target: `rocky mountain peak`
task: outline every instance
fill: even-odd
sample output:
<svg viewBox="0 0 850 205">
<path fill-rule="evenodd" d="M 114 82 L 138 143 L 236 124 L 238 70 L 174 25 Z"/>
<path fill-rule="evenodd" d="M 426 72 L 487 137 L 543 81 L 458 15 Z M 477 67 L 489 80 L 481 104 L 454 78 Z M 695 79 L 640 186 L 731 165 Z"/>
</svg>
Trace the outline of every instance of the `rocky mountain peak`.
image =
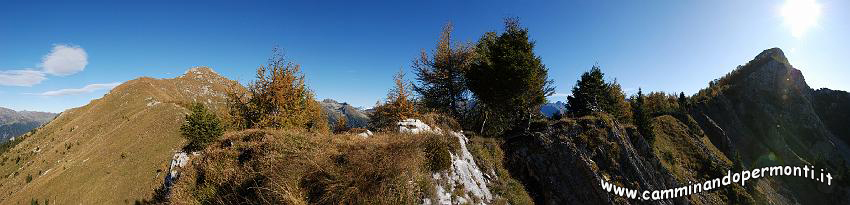
<svg viewBox="0 0 850 205">
<path fill-rule="evenodd" d="M 703 115 L 723 128 L 731 142 L 737 146 L 746 165 L 762 166 L 769 163 L 762 159 L 769 153 L 775 154 L 777 159 L 786 163 L 804 163 L 814 159 L 842 159 L 837 155 L 835 140 L 825 127 L 816 113 L 813 96 L 814 91 L 808 86 L 800 70 L 793 67 L 780 48 L 771 48 L 760 53 L 754 59 L 718 80 L 713 89 L 722 91 L 710 102 L 698 106 L 695 116 Z M 715 136 L 715 144 L 725 144 L 716 140 L 724 138 Z M 697 119 L 704 122 L 710 121 Z"/>
<path fill-rule="evenodd" d="M 750 61 L 746 64 L 742 66 L 739 66 L 738 70 L 742 70 L 763 73 L 787 73 L 796 70 L 789 62 L 784 53 L 780 48 L 771 48 L 763 51 L 754 57 L 754 59 Z M 749 73 L 748 71 L 743 73 Z M 733 70 L 733 74 L 735 73 Z"/>
<path fill-rule="evenodd" d="M 212 69 L 212 68 L 204 66 L 196 66 L 187 70 L 183 75 L 178 77 L 178 78 L 189 79 L 195 79 L 202 80 L 204 79 L 212 81 L 219 80 L 224 78 Z"/>
<path fill-rule="evenodd" d="M 774 96 L 786 98 L 791 95 L 797 96 L 810 97 L 811 89 L 806 83 L 801 71 L 792 66 L 780 48 L 771 48 L 763 51 L 746 64 L 740 66 L 722 78 L 717 80 L 717 84 L 724 90 L 728 88 L 753 94 L 770 94 Z"/>
<path fill-rule="evenodd" d="M 787 62 L 787 58 L 785 57 L 784 53 L 780 48 L 776 47 L 768 49 L 767 49 L 763 51 L 755 57 L 755 60 L 771 58 L 771 59 L 780 60 L 784 62 Z"/>
<path fill-rule="evenodd" d="M 212 68 L 205 66 L 196 66 L 187 70 L 184 74 L 184 75 L 195 74 L 199 75 L 208 74 L 217 74 Z"/>
</svg>

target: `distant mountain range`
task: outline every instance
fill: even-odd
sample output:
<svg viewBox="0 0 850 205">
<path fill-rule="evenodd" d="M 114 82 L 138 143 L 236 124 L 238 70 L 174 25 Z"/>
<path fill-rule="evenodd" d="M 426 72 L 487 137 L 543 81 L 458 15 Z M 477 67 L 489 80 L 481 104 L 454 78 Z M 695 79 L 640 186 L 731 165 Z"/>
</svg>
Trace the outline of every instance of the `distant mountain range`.
<svg viewBox="0 0 850 205">
<path fill-rule="evenodd" d="M 336 101 L 332 99 L 326 99 L 320 102 L 325 113 L 327 113 L 330 125 L 334 125 L 337 121 L 337 119 L 344 116 L 346 119 L 346 126 L 349 128 L 364 128 L 368 125 L 369 119 L 368 115 L 366 111 L 362 109 L 354 107 L 347 103 L 341 103 Z"/>
<path fill-rule="evenodd" d="M 541 106 L 540 110 L 543 115 L 547 117 L 551 117 L 555 114 L 557 113 L 563 115 L 566 111 L 566 103 L 565 103 L 561 101 L 556 101 L 558 102 L 551 103 L 547 103 Z"/>
<path fill-rule="evenodd" d="M 0 107 L 0 142 L 5 142 L 11 138 L 19 136 L 48 122 L 56 116 L 56 113 L 29 111 L 16 111 L 11 109 Z"/>
</svg>

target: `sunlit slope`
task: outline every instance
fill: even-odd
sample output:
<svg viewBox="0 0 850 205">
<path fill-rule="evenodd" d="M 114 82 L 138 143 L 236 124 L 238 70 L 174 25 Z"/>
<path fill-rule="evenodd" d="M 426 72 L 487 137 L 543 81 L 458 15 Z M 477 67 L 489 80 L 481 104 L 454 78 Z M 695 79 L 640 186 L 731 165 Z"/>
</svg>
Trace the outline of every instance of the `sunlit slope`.
<svg viewBox="0 0 850 205">
<path fill-rule="evenodd" d="M 223 108 L 227 91 L 241 88 L 236 82 L 221 77 L 208 68 L 192 68 L 182 76 L 172 79 L 141 78 L 129 81 L 115 88 L 103 97 L 92 101 L 87 105 L 65 111 L 53 121 L 25 137 L 19 144 L 2 155 L 2 165 L 0 169 L 0 204 L 30 203 L 33 199 L 42 202 L 48 198 L 50 203 L 65 204 L 116 204 L 135 201 L 146 197 L 161 184 L 168 163 L 174 151 L 180 149 L 184 142 L 178 131 L 187 110 L 185 106 L 192 102 L 201 102 L 214 109 Z"/>
</svg>

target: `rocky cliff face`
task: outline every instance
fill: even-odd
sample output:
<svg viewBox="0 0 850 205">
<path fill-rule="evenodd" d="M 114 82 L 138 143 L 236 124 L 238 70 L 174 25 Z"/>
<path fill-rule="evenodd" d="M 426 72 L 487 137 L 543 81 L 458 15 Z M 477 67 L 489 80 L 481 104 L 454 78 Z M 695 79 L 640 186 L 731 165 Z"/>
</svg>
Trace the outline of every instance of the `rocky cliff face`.
<svg viewBox="0 0 850 205">
<path fill-rule="evenodd" d="M 711 82 L 709 87 L 692 97 L 693 105 L 681 114 L 655 116 L 650 123 L 651 140 L 642 136 L 627 125 L 623 125 L 602 114 L 574 119 L 565 119 L 510 137 L 503 147 L 506 152 L 507 165 L 516 178 L 523 182 L 537 204 L 623 204 L 644 203 L 667 204 L 672 203 L 717 204 L 726 203 L 745 204 L 848 203 L 848 186 L 842 181 L 848 170 L 846 166 L 850 150 L 836 135 L 844 137 L 850 98 L 846 92 L 826 90 L 813 91 L 806 83 L 800 71 L 792 67 L 780 49 L 775 48 L 764 51 L 747 64 L 739 67 L 724 77 Z M 836 178 L 831 186 L 813 180 L 796 177 L 769 177 L 756 180 L 746 186 L 734 185 L 718 190 L 662 201 L 641 201 L 626 199 L 607 192 L 599 184 L 601 179 L 623 187 L 641 190 L 653 190 L 673 188 L 695 181 L 703 181 L 725 175 L 727 170 L 738 171 L 775 165 L 803 166 L 810 165 L 827 170 Z"/>
<path fill-rule="evenodd" d="M 701 127 L 716 127 L 723 132 L 708 132 L 714 144 L 722 145 L 727 156 L 734 156 L 739 154 L 744 165 L 749 168 L 756 168 L 774 165 L 790 165 L 794 166 L 811 165 L 829 170 L 833 173 L 841 173 L 847 170 L 848 149 L 845 143 L 837 139 L 823 121 L 818 110 L 841 109 L 839 105 L 832 106 L 831 102 L 818 103 L 816 96 L 829 95 L 825 90 L 819 95 L 807 85 L 800 71 L 791 66 L 781 50 L 776 48 L 766 50 L 747 63 L 726 76 L 713 82 L 710 87 L 698 93 L 692 115 L 701 117 L 700 123 Z M 838 186 L 820 186 L 818 182 L 796 178 L 778 178 L 782 187 L 795 191 L 781 196 L 789 201 L 828 202 L 848 202 L 846 188 Z M 756 187 L 777 186 L 760 184 Z M 762 180 L 757 183 L 767 183 L 771 180 Z"/>
<path fill-rule="evenodd" d="M 788 64 L 781 50 L 775 48 L 767 50 L 760 54 L 752 61 L 721 80 L 717 86 L 719 91 L 716 95 L 698 102 L 695 109 L 697 114 L 705 115 L 724 129 L 732 144 L 736 144 L 746 162 L 750 162 L 757 159 L 768 152 L 776 152 L 787 161 L 802 162 L 801 158 L 812 158 L 830 153 L 818 153 L 811 149 L 815 145 L 832 149 L 831 135 L 823 124 L 814 110 L 811 88 L 806 84 L 799 70 L 795 69 Z"/>
<path fill-rule="evenodd" d="M 574 121 L 570 120 L 559 121 L 552 125 L 536 131 L 517 136 L 507 141 L 504 146 L 507 165 L 517 179 L 523 182 L 536 204 L 629 204 L 634 202 L 605 192 L 599 184 L 601 179 L 612 182 L 621 182 L 623 186 L 636 189 L 646 189 L 651 190 L 669 187 L 676 183 L 674 178 L 670 173 L 658 168 L 659 162 L 652 160 L 648 144 L 641 137 L 632 135 L 635 131 L 629 131 L 618 123 L 611 120 L 609 116 L 588 116 Z M 657 201 L 656 204 L 672 204 L 674 201 Z"/>
<path fill-rule="evenodd" d="M 665 115 L 654 118 L 651 123 L 653 140 L 648 140 L 642 136 L 632 127 L 618 123 L 605 113 L 573 120 L 569 119 L 558 121 L 542 129 L 523 134 L 508 141 L 504 146 L 508 156 L 506 160 L 515 177 L 522 181 L 537 204 L 713 204 L 734 203 L 739 204 L 756 203 L 755 199 L 744 187 L 734 185 L 721 189 L 669 200 L 643 201 L 624 198 L 605 191 L 600 184 L 601 180 L 641 192 L 667 189 L 680 187 L 692 182 L 700 182 L 726 175 L 725 171 L 733 168 L 733 162 L 715 147 L 694 120 L 687 116 L 676 117 Z"/>
</svg>

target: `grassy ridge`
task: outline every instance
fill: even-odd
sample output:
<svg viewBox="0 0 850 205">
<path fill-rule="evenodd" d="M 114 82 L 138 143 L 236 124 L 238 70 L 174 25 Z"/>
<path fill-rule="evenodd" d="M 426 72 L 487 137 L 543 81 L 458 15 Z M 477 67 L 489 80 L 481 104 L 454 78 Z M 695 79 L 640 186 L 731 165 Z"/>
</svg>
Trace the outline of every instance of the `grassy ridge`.
<svg viewBox="0 0 850 205">
<path fill-rule="evenodd" d="M 214 107 L 224 104 L 224 92 L 236 83 L 220 77 L 208 69 L 198 69 L 175 79 L 141 78 L 127 82 L 115 88 L 102 98 L 94 100 L 85 106 L 68 110 L 46 125 L 1 155 L 10 160 L 0 166 L 0 204 L 28 203 L 34 200 L 43 201 L 47 199 L 56 204 L 119 204 L 145 198 L 161 184 L 172 153 L 185 143 L 179 133 L 179 127 L 187 110 L 182 106 L 191 102 L 203 102 Z"/>
</svg>

